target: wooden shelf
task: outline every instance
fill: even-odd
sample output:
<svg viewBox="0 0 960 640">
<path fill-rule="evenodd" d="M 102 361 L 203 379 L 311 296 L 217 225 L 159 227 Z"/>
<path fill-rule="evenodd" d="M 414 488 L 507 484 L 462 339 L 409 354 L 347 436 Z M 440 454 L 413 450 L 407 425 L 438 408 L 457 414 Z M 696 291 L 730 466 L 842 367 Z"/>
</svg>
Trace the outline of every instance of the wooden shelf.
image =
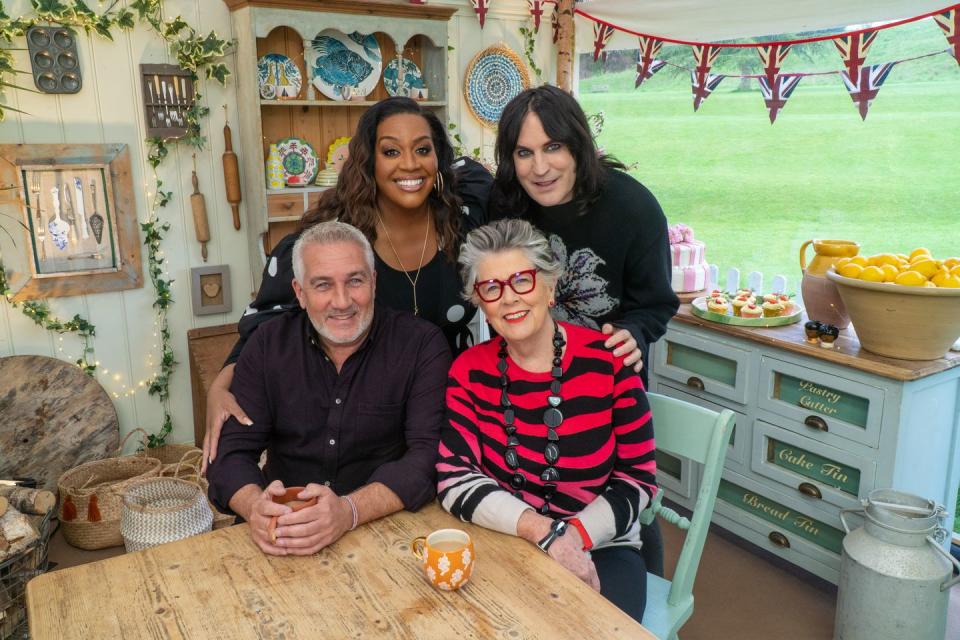
<svg viewBox="0 0 960 640">
<path fill-rule="evenodd" d="M 288 99 L 284 100 L 260 100 L 261 106 L 302 106 L 333 107 L 368 107 L 378 103 L 379 100 L 370 101 L 366 100 L 337 101 L 333 100 L 311 100 Z M 420 104 L 427 107 L 443 107 L 447 106 L 447 101 L 419 101 Z"/>
<path fill-rule="evenodd" d="M 327 190 L 333 187 L 328 187 L 316 185 L 308 185 L 310 186 L 298 187 L 290 187 L 279 189 L 267 189 L 266 192 L 268 196 L 275 195 L 283 195 L 307 193 L 322 192 Z"/>
</svg>

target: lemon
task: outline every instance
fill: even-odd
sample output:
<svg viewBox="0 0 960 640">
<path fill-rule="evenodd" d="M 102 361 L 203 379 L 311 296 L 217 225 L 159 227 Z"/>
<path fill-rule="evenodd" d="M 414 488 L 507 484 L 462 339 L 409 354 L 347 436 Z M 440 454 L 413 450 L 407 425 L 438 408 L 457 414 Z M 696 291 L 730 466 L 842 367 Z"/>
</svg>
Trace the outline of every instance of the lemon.
<svg viewBox="0 0 960 640">
<path fill-rule="evenodd" d="M 929 256 L 931 255 L 929 250 L 925 248 L 917 248 L 912 251 L 909 255 L 909 260 L 913 261 L 915 257 L 925 254 L 925 255 Z"/>
<path fill-rule="evenodd" d="M 835 268 L 838 269 L 843 266 L 849 263 L 850 263 L 851 259 L 850 257 L 841 257 L 843 258 L 839 258 L 835 264 Z"/>
<path fill-rule="evenodd" d="M 901 254 L 896 254 L 899 259 L 903 262 L 909 262 L 909 256 L 905 254 L 899 253 Z"/>
<path fill-rule="evenodd" d="M 960 288 L 960 275 L 952 275 L 945 278 L 938 286 L 945 288 Z"/>
<path fill-rule="evenodd" d="M 871 263 L 877 266 L 881 266 L 885 264 L 894 265 L 899 265 L 900 261 L 896 255 L 889 253 L 882 254 L 879 254 L 871 257 Z"/>
<path fill-rule="evenodd" d="M 880 267 L 882 269 L 884 276 L 884 282 L 894 282 L 897 276 L 901 272 L 897 265 L 889 264 L 885 264 Z"/>
<path fill-rule="evenodd" d="M 862 267 L 870 266 L 867 257 L 861 255 L 857 255 L 850 259 L 850 263 L 858 265 Z"/>
<path fill-rule="evenodd" d="M 916 271 L 909 270 L 901 273 L 895 278 L 894 283 L 899 285 L 910 286 L 924 286 L 927 281 L 926 277 Z"/>
<path fill-rule="evenodd" d="M 928 281 L 924 283 L 924 287 L 927 288 L 937 288 L 937 285 L 932 282 Z"/>
<path fill-rule="evenodd" d="M 931 259 L 927 259 L 925 260 L 919 260 L 912 263 L 910 269 L 914 271 L 918 272 L 928 279 L 934 276 L 940 268 L 935 261 Z"/>
<path fill-rule="evenodd" d="M 880 267 L 871 265 L 872 266 L 865 267 L 861 272 L 859 277 L 861 280 L 873 282 L 883 282 L 885 278 L 884 272 Z"/>
<path fill-rule="evenodd" d="M 960 258 L 956 257 L 951 257 L 944 260 L 943 263 L 949 270 L 956 266 L 960 265 Z"/>
<path fill-rule="evenodd" d="M 864 267 L 852 261 L 836 269 L 837 273 L 842 276 L 850 278 L 858 278 Z"/>
<path fill-rule="evenodd" d="M 950 276 L 949 271 L 945 267 L 941 267 L 929 280 L 936 286 L 941 287 L 944 279 Z"/>
<path fill-rule="evenodd" d="M 960 265 L 959 265 L 952 267 L 950 270 L 950 275 L 960 277 Z"/>
</svg>

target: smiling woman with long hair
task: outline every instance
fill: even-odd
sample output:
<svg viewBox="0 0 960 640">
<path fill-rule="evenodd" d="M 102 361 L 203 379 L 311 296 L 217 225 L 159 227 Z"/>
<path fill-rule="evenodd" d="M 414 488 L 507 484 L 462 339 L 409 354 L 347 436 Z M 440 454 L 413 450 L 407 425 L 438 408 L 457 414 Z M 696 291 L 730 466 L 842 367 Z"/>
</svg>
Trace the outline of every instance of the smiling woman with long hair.
<svg viewBox="0 0 960 640">
<path fill-rule="evenodd" d="M 471 344 L 468 324 L 477 309 L 459 296 L 462 286 L 455 262 L 463 235 L 485 221 L 485 205 L 492 178 L 477 162 L 455 158 L 444 126 L 433 112 L 408 98 L 396 97 L 383 100 L 365 111 L 349 144 L 349 157 L 343 166 L 336 187 L 324 192 L 317 207 L 303 215 L 300 230 L 280 241 L 269 257 L 258 294 L 239 322 L 240 339 L 208 393 L 204 465 L 216 454 L 216 444 L 223 421 L 231 414 L 244 424 L 249 420 L 230 392 L 233 364 L 247 339 L 260 323 L 299 306 L 292 287 L 292 249 L 301 232 L 318 222 L 336 219 L 356 227 L 367 237 L 374 249 L 376 280 L 375 297 L 377 304 L 412 312 L 440 327 L 455 355 Z"/>
</svg>

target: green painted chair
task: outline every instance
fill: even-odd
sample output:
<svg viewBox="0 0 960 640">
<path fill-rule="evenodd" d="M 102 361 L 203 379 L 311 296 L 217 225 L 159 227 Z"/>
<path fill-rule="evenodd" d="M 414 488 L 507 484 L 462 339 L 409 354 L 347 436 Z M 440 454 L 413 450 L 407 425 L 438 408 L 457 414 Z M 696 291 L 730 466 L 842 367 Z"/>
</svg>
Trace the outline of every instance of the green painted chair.
<svg viewBox="0 0 960 640">
<path fill-rule="evenodd" d="M 692 616 L 694 603 L 692 588 L 701 557 L 716 499 L 728 443 L 734 420 L 734 413 L 726 409 L 718 413 L 681 400 L 653 393 L 647 393 L 653 415 L 657 449 L 675 456 L 679 456 L 701 463 L 703 467 L 702 477 L 691 520 L 683 517 L 661 503 L 663 492 L 659 492 L 654 500 L 640 516 L 641 525 L 647 525 L 658 515 L 666 522 L 687 531 L 672 581 L 647 573 L 647 602 L 642 625 L 660 638 L 666 640 L 676 640 L 679 628 Z"/>
</svg>

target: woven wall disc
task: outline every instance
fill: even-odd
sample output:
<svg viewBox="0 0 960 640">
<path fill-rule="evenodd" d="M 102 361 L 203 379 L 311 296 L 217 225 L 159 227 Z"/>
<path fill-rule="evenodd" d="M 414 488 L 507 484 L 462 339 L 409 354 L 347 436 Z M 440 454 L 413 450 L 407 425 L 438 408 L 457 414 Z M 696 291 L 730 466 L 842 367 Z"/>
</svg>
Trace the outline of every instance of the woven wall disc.
<svg viewBox="0 0 960 640">
<path fill-rule="evenodd" d="M 485 126 L 496 128 L 503 110 L 511 99 L 530 86 L 530 79 L 524 63 L 516 53 L 504 44 L 500 43 L 478 53 L 470 62 L 465 73 L 464 98 L 473 116 Z"/>
</svg>

